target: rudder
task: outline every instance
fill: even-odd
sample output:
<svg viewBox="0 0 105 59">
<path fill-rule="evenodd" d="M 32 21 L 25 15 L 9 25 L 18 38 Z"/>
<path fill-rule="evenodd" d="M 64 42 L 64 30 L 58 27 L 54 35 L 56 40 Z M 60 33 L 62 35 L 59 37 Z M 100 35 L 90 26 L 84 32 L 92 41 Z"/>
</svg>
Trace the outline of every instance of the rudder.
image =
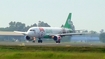
<svg viewBox="0 0 105 59">
<path fill-rule="evenodd" d="M 64 26 L 64 28 L 72 29 L 71 28 L 72 26 L 71 25 L 72 21 L 71 23 L 71 17 L 72 13 L 69 13 L 68 17 Z"/>
</svg>

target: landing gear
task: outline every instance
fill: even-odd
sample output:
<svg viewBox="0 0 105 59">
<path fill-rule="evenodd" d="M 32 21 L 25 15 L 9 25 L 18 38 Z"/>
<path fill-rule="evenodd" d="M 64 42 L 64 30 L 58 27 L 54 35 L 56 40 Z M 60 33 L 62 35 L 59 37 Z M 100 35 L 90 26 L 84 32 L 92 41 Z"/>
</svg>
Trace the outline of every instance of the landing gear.
<svg viewBox="0 0 105 59">
<path fill-rule="evenodd" d="M 33 43 L 35 43 L 36 38 L 35 37 L 31 38 L 33 39 Z"/>
<path fill-rule="evenodd" d="M 60 39 L 59 41 L 56 41 L 56 43 L 60 43 Z"/>
<path fill-rule="evenodd" d="M 35 40 L 33 40 L 33 43 L 35 43 Z"/>
<path fill-rule="evenodd" d="M 40 39 L 39 37 L 38 43 L 42 43 L 41 37 Z"/>
</svg>

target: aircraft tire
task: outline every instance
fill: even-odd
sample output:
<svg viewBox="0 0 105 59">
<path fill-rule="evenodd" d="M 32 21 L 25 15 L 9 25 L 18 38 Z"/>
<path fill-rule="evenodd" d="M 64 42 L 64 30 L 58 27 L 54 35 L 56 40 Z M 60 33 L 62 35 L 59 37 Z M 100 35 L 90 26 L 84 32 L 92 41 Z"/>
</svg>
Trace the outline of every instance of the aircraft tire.
<svg viewBox="0 0 105 59">
<path fill-rule="evenodd" d="M 56 43 L 60 43 L 60 41 L 56 41 Z"/>
<path fill-rule="evenodd" d="M 40 40 L 40 43 L 42 43 L 42 40 Z"/>
<path fill-rule="evenodd" d="M 60 43 L 60 41 L 57 42 Z"/>
<path fill-rule="evenodd" d="M 38 40 L 38 43 L 42 43 L 42 40 Z"/>
<path fill-rule="evenodd" d="M 35 41 L 32 42 L 35 43 Z"/>
</svg>

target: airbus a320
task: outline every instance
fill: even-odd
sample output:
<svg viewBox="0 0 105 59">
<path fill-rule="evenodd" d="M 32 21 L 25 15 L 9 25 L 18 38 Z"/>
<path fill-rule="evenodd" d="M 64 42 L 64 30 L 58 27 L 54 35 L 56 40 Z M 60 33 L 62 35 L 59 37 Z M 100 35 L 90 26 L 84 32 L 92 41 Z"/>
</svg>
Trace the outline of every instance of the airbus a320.
<svg viewBox="0 0 105 59">
<path fill-rule="evenodd" d="M 73 33 L 73 30 L 71 28 L 71 17 L 72 13 L 69 13 L 68 17 L 64 26 L 62 27 L 33 27 L 29 28 L 27 32 L 15 31 L 14 32 L 23 34 L 24 36 L 25 34 L 25 38 L 26 40 L 35 42 L 35 38 L 36 38 L 40 39 L 38 41 L 38 43 L 42 43 L 42 41 L 43 43 L 42 38 L 52 38 L 56 43 L 60 43 L 62 37 L 67 36 L 77 35 L 81 35 L 83 33 Z"/>
</svg>

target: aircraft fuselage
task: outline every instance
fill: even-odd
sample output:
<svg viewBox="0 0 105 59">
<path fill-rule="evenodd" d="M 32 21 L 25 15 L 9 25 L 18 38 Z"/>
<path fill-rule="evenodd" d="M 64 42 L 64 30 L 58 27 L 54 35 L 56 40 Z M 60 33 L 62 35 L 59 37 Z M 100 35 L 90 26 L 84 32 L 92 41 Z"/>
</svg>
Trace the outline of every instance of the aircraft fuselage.
<svg viewBox="0 0 105 59">
<path fill-rule="evenodd" d="M 58 34 L 69 33 L 72 31 L 70 29 L 57 27 L 34 27 L 30 28 L 27 32 L 27 35 L 33 37 L 46 37 L 46 35 L 51 34 L 56 34 L 54 35 Z"/>
</svg>

